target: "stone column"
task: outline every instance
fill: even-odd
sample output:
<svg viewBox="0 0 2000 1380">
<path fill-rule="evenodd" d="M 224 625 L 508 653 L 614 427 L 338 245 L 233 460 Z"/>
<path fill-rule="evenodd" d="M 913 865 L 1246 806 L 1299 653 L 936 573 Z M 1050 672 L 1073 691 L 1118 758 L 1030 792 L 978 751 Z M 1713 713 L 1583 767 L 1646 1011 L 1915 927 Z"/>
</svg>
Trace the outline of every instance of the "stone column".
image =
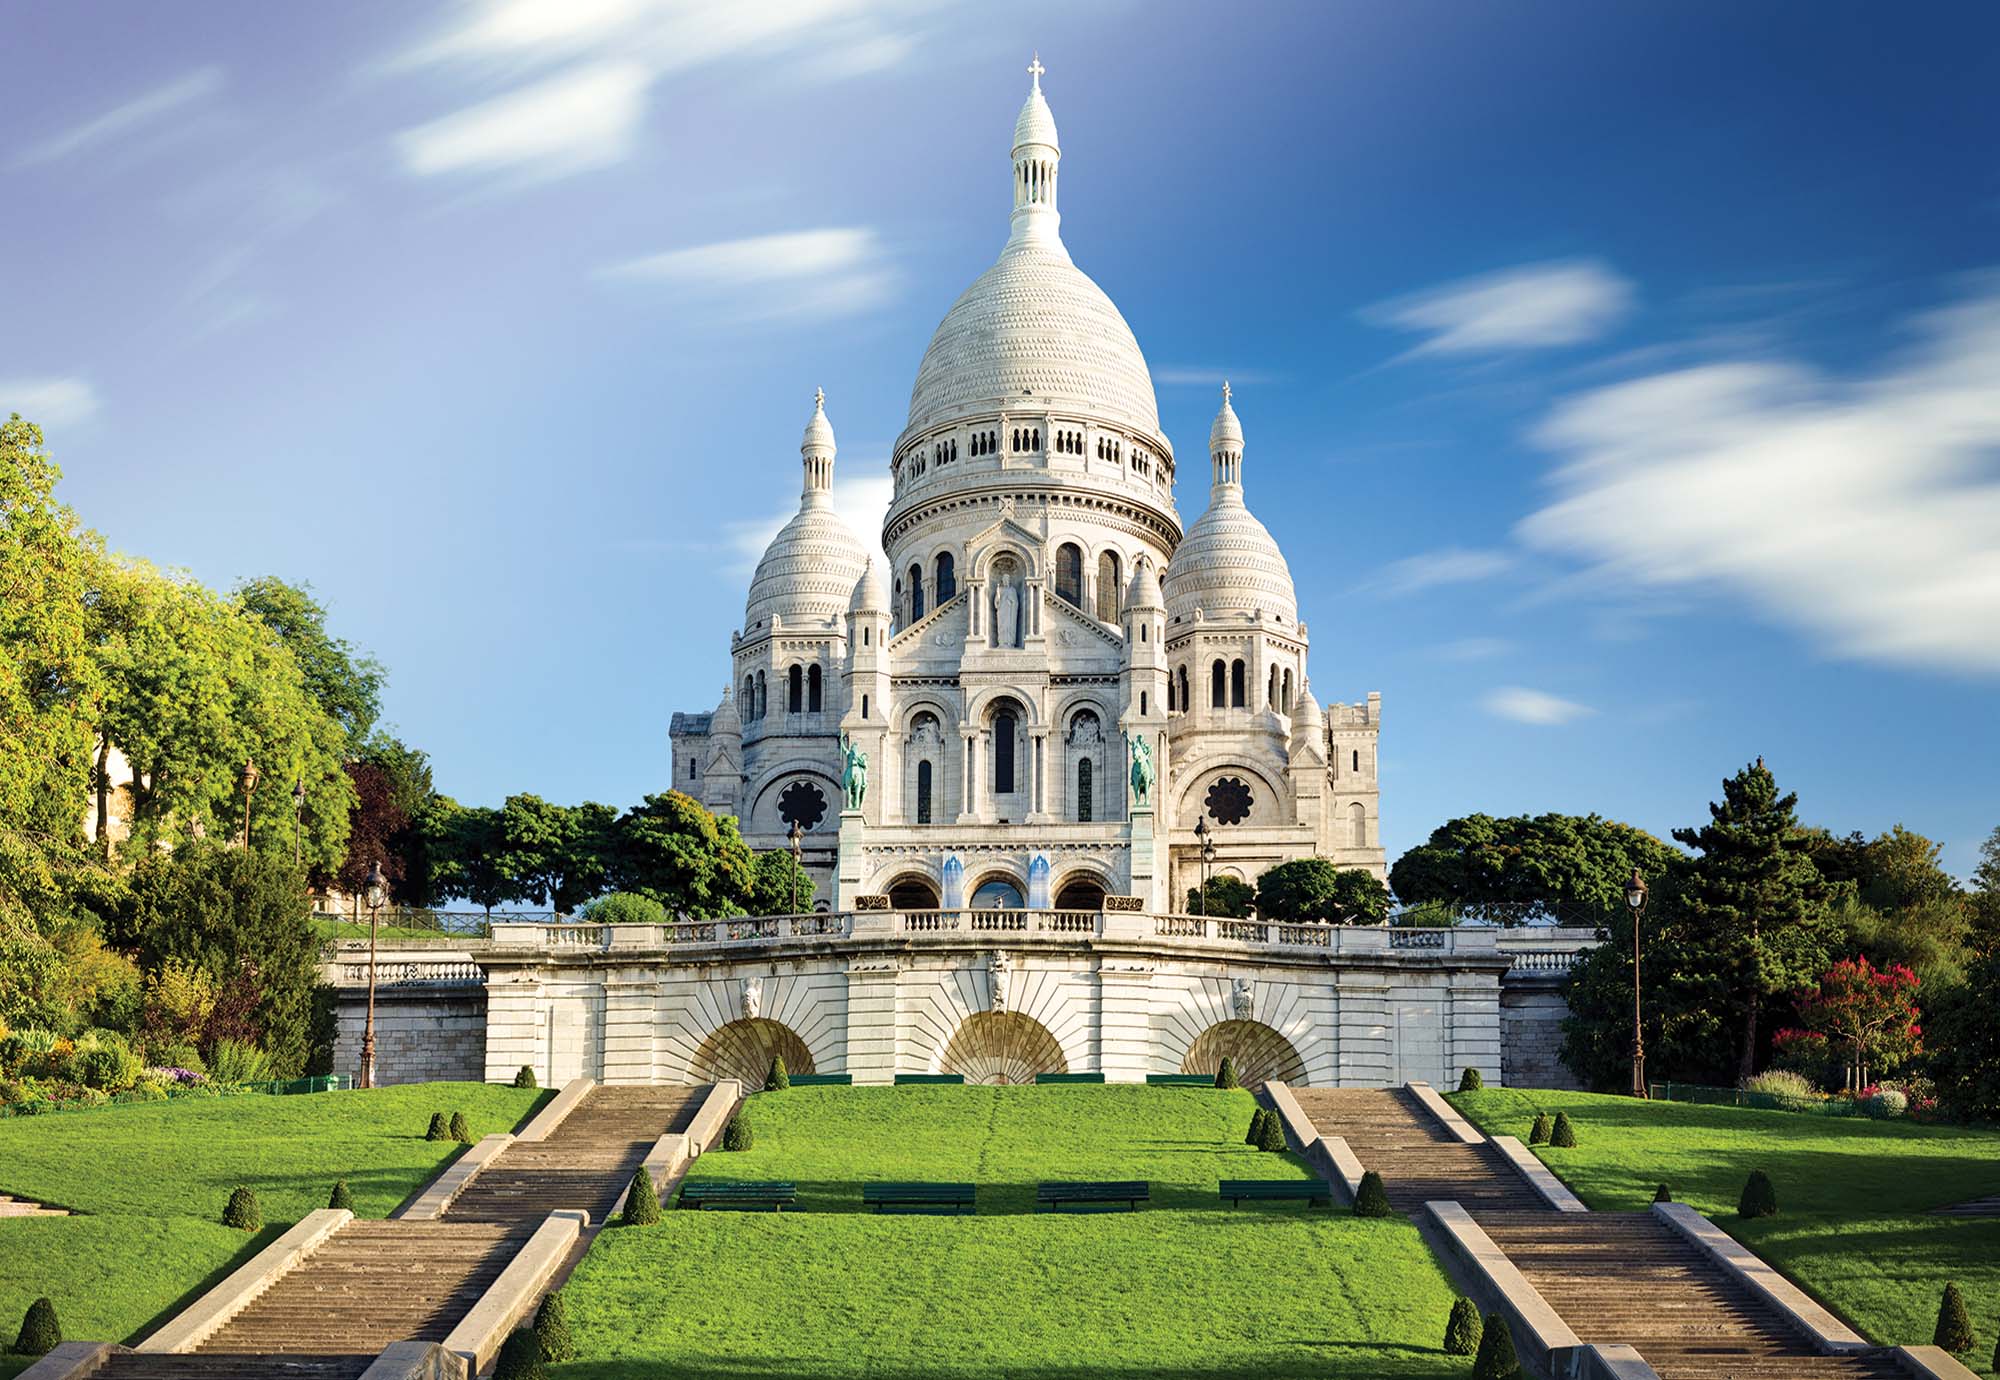
<svg viewBox="0 0 2000 1380">
<path fill-rule="evenodd" d="M 865 824 L 862 812 L 857 810 L 843 810 L 840 815 L 836 874 L 837 880 L 834 909 L 846 911 L 853 910 L 864 886 L 862 846 Z"/>
<path fill-rule="evenodd" d="M 977 731 L 968 725 L 961 725 L 961 761 L 960 765 L 961 795 L 961 805 L 957 822 L 961 824 L 977 823 L 974 811 L 974 742 Z"/>
<path fill-rule="evenodd" d="M 1026 823 L 1044 823 L 1050 820 L 1047 803 L 1047 751 L 1048 729 L 1043 727 L 1030 730 L 1032 746 L 1031 763 L 1032 787 L 1030 811 Z"/>
<path fill-rule="evenodd" d="M 1152 1069 L 1153 1037 L 1151 1013 L 1152 964 L 1141 960 L 1116 960 L 1100 968 L 1099 1065 L 1108 1083 L 1142 1082 Z"/>
<path fill-rule="evenodd" d="M 871 957 L 854 961 L 847 970 L 848 992 L 847 996 L 846 1069 L 856 1084 L 890 1084 L 899 1066 L 900 1023 L 897 1012 L 899 972 L 894 958 Z"/>
<path fill-rule="evenodd" d="M 603 1083 L 644 1084 L 657 1081 L 655 1046 L 657 981 L 650 978 L 644 968 L 621 969 L 606 978 L 603 1038 Z"/>
<path fill-rule="evenodd" d="M 543 1086 L 550 1085 L 551 1056 L 548 1044 L 547 1012 L 542 998 L 543 986 L 532 971 L 515 973 L 489 968 L 487 992 L 487 1032 L 484 1082 L 509 1084 L 523 1065 L 533 1068 Z M 509 980 L 494 981 L 504 973 Z"/>
</svg>

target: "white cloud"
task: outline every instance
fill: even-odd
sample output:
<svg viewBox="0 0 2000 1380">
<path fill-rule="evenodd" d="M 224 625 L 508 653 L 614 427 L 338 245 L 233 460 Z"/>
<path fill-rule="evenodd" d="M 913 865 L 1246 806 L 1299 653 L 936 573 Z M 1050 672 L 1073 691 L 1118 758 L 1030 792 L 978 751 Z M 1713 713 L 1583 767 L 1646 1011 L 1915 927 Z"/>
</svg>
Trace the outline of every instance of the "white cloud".
<svg viewBox="0 0 2000 1380">
<path fill-rule="evenodd" d="M 415 175 L 511 170 L 533 177 L 549 177 L 589 170 L 622 160 L 629 153 L 645 111 L 649 73 L 637 62 L 608 61 L 568 69 L 544 80 L 395 136 L 405 170 Z"/>
<path fill-rule="evenodd" d="M 1496 577 L 1514 567 L 1514 557 L 1503 551 L 1459 548 L 1446 548 L 1397 560 L 1386 567 L 1381 581 L 1391 593 L 1410 594 L 1445 585 L 1478 582 Z"/>
<path fill-rule="evenodd" d="M 1282 376 L 1268 370 L 1181 365 L 1162 365 L 1151 370 L 1154 383 L 1159 386 L 1199 386 L 1219 388 L 1225 381 L 1239 389 L 1278 382 Z"/>
<path fill-rule="evenodd" d="M 851 477 L 836 477 L 831 496 L 835 511 L 879 567 L 883 564 L 880 546 L 882 523 L 893 495 L 893 480 L 886 474 L 867 473 Z M 748 580 L 769 543 L 799 510 L 796 496 L 785 505 L 757 519 L 728 525 L 728 542 L 736 558 L 729 568 L 729 574 Z"/>
<path fill-rule="evenodd" d="M 1429 337 L 1402 356 L 1485 354 L 1578 344 L 1599 337 L 1629 310 L 1634 296 L 1631 283 L 1596 260 L 1569 260 L 1527 265 L 1449 283 L 1372 307 L 1363 314 L 1367 320 Z"/>
<path fill-rule="evenodd" d="M 142 132 L 166 115 L 191 104 L 207 99 L 221 89 L 224 77 L 220 68 L 209 66 L 197 70 L 21 151 L 14 160 L 16 168 L 59 161 L 135 132 Z"/>
<path fill-rule="evenodd" d="M 1566 458 L 1552 476 L 1558 499 L 1520 524 L 1518 533 L 1528 544 L 1591 561 L 1590 577 L 1644 588 L 1701 587 L 1728 589 L 1842 657 L 1990 675 L 2000 668 L 2000 277 L 1982 280 L 1957 304 L 1920 320 L 1921 349 L 1854 380 L 1830 380 L 1802 365 L 1782 363 L 1709 364 L 1605 387 L 1561 404 L 1537 431 L 1537 440 Z"/>
<path fill-rule="evenodd" d="M 1508 654 L 1514 650 L 1513 644 L 1503 639 L 1482 636 L 1459 639 L 1439 645 L 1432 650 L 1432 654 L 1438 659 L 1450 662 L 1467 662 L 1487 660 Z"/>
<path fill-rule="evenodd" d="M 1595 713 L 1590 707 L 1541 691 L 1524 687 L 1510 686 L 1493 689 L 1481 700 L 1482 708 L 1496 717 L 1533 726 L 1558 726 Z"/>
<path fill-rule="evenodd" d="M 733 321 L 838 317 L 880 306 L 894 294 L 898 278 L 876 232 L 864 227 L 828 227 L 730 240 L 663 252 L 600 268 L 600 278 L 659 286 L 671 292 L 681 303 Z"/>
<path fill-rule="evenodd" d="M 0 380 L 0 416 L 18 412 L 25 420 L 46 428 L 83 424 L 96 414 L 101 404 L 88 380 L 77 377 L 37 377 Z"/>
</svg>

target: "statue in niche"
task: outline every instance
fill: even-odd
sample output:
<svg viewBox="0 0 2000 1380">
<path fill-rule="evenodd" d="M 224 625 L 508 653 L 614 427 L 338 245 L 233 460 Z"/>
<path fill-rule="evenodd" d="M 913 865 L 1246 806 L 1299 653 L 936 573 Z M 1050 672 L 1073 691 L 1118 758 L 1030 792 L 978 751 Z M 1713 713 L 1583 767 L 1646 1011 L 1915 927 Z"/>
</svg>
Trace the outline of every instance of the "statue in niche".
<svg viewBox="0 0 2000 1380">
<path fill-rule="evenodd" d="M 740 1005 L 743 1019 L 754 1020 L 758 1018 L 761 1010 L 761 999 L 764 980 L 760 977 L 741 979 L 740 984 Z"/>
<path fill-rule="evenodd" d="M 867 755 L 844 733 L 840 740 L 843 756 L 842 784 L 846 810 L 857 811 L 862 808 L 867 786 Z"/>
<path fill-rule="evenodd" d="M 1022 644 L 1020 590 L 1010 570 L 1004 571 L 997 576 L 993 636 L 993 646 L 1005 648 L 1019 648 Z"/>
<path fill-rule="evenodd" d="M 1238 977 L 1233 980 L 1231 999 L 1234 1019 L 1247 1021 L 1252 1018 L 1254 998 L 1254 985 L 1252 980 L 1246 977 Z"/>
<path fill-rule="evenodd" d="M 989 985 L 989 1007 L 992 1012 L 1001 1013 L 1007 1009 L 1009 965 L 1005 952 L 995 951 L 988 961 Z"/>
<path fill-rule="evenodd" d="M 1144 737 L 1134 737 L 1131 741 L 1131 760 L 1130 781 L 1136 806 L 1149 805 L 1150 792 L 1156 778 L 1151 744 Z"/>
</svg>

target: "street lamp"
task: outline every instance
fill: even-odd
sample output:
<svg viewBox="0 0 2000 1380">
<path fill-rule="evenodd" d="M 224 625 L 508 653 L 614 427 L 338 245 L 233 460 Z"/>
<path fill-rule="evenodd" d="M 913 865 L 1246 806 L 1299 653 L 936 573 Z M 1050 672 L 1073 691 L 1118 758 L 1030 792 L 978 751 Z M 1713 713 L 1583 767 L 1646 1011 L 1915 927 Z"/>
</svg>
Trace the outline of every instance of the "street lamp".
<svg viewBox="0 0 2000 1380">
<path fill-rule="evenodd" d="M 251 813 L 251 796 L 258 782 L 260 774 L 253 760 L 247 758 L 241 776 L 241 783 L 244 805 L 243 845 L 248 850 L 250 843 Z"/>
<path fill-rule="evenodd" d="M 803 830 L 796 818 L 793 822 L 788 836 L 794 863 L 794 870 L 791 883 L 792 914 L 799 914 L 798 881 L 802 866 L 801 861 Z"/>
<path fill-rule="evenodd" d="M 1632 1057 L 1632 1096 L 1642 1099 L 1649 1097 L 1645 1078 L 1640 998 L 1640 921 L 1647 902 L 1648 890 L 1645 882 L 1636 867 L 1626 885 L 1625 898 L 1633 921 L 1633 1012 Z"/>
<path fill-rule="evenodd" d="M 378 858 L 373 865 L 364 885 L 364 899 L 370 913 L 371 922 L 369 960 L 368 1001 L 361 1055 L 361 1086 L 368 1089 L 374 1087 L 375 1057 L 375 1012 L 377 969 L 377 934 L 379 927 L 379 913 L 386 900 L 386 881 Z"/>
<path fill-rule="evenodd" d="M 1205 822 L 1205 818 L 1198 817 L 1194 831 L 1199 847 L 1200 869 L 1200 888 L 1198 892 L 1198 913 L 1205 918 L 1206 910 L 1206 892 L 1209 868 L 1215 858 L 1216 850 L 1212 835 Z"/>
<path fill-rule="evenodd" d="M 293 798 L 295 809 L 295 870 L 300 867 L 302 860 L 302 817 L 306 794 L 302 776 L 296 783 Z"/>
</svg>

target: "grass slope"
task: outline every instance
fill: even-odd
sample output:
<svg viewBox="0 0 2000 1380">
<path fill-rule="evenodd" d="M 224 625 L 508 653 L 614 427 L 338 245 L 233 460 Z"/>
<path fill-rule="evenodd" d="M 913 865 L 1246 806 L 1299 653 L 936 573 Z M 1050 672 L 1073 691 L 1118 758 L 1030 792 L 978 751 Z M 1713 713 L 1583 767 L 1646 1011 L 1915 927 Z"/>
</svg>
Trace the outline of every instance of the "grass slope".
<svg viewBox="0 0 2000 1380">
<path fill-rule="evenodd" d="M 10 1345 L 24 1310 L 37 1295 L 51 1296 L 68 1338 L 130 1340 L 163 1321 L 309 1211 L 325 1206 L 334 1180 L 346 1177 L 361 1217 L 384 1217 L 456 1154 L 460 1146 L 422 1139 L 431 1110 L 465 1110 L 475 1135 L 511 1129 L 544 1094 L 495 1086 L 445 1084 L 326 1094 L 189 1099 L 0 1121 L 0 1192 L 72 1208 L 82 1217 L 0 1219 L 0 1349 Z M 256 1190 L 267 1226 L 254 1239 L 218 1225 L 229 1192 L 240 1182 Z M 27 1363 L 0 1352 L 0 1377 L 11 1376 Z"/>
<path fill-rule="evenodd" d="M 1963 1360 L 1987 1377 L 2000 1324 L 2000 1220 L 1969 1221 L 1931 1216 L 1931 1208 L 2000 1191 L 2000 1133 L 1954 1127 L 1663 1102 L 1577 1093 L 1490 1089 L 1449 1099 L 1487 1132 L 1525 1137 L 1537 1110 L 1566 1111 L 1576 1124 L 1580 1144 L 1570 1151 L 1535 1146 L 1534 1151 L 1594 1209 L 1635 1211 L 1648 1205 L 1659 1182 L 1668 1182 L 1676 1199 L 1693 1205 L 1791 1276 L 1866 1335 L 1887 1344 L 1929 1344 L 1944 1284 L 1956 1281 L 1965 1294 L 1979 1343 Z M 1744 1221 L 1734 1211 L 1745 1179 L 1757 1167 L 1771 1173 L 1782 1210 L 1777 1218 Z"/>
<path fill-rule="evenodd" d="M 694 1172 L 713 1177 L 794 1179 L 805 1211 L 781 1215 L 670 1212 L 659 1227 L 603 1232 L 567 1289 L 585 1359 L 556 1369 L 561 1380 L 758 1377 L 1186 1376 L 1417 1377 L 1456 1375 L 1465 1368 L 1437 1350 L 1453 1294 L 1411 1225 L 1294 1206 L 1225 1210 L 1215 1196 L 1218 1178 L 1307 1177 L 1298 1162 L 1242 1145 L 1253 1104 L 1247 1094 L 1183 1088 L 1054 1087 L 801 1088 L 752 1100 L 755 1150 L 702 1156 Z M 860 1184 L 872 1179 L 970 1180 L 981 1185 L 978 1217 L 881 1217 L 861 1211 Z M 1154 1206 L 1138 1213 L 1034 1214 L 1033 1183 L 1048 1178 L 1149 1178 Z"/>
</svg>

